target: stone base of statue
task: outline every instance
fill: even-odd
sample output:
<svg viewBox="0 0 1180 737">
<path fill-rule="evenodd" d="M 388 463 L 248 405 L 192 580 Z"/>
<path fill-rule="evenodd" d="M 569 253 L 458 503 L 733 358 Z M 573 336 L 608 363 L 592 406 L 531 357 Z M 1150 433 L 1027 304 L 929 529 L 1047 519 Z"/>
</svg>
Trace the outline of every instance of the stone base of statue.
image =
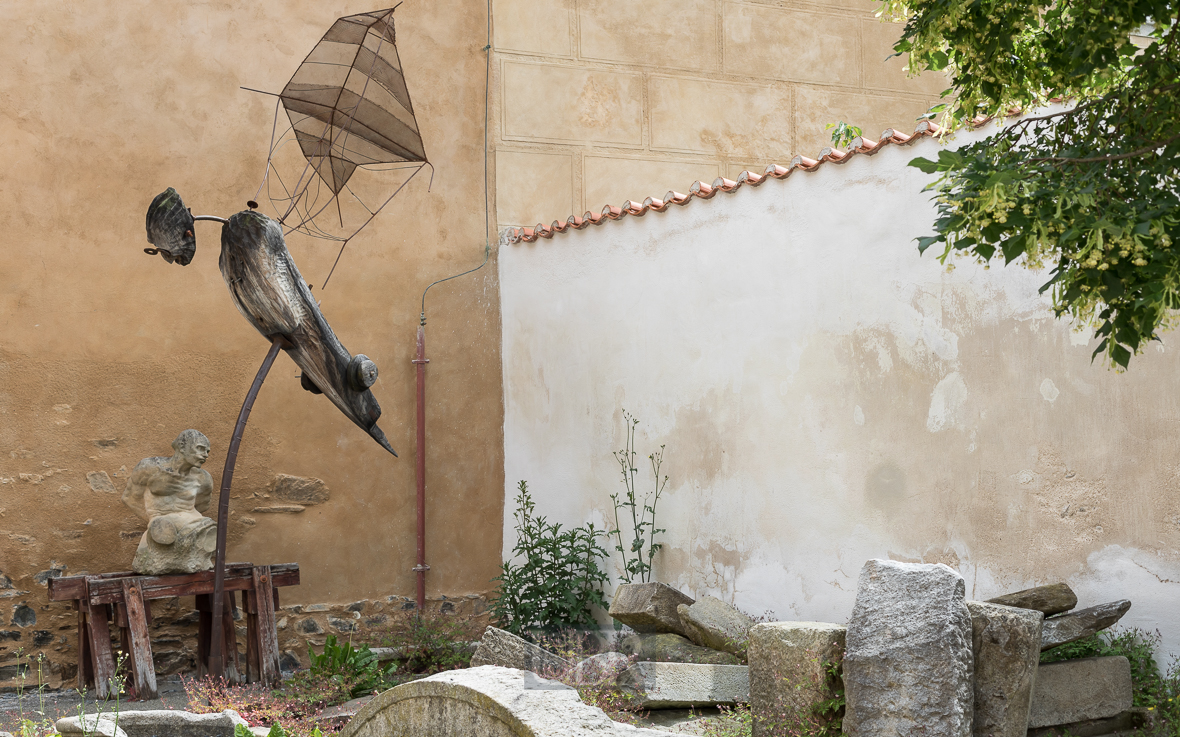
<svg viewBox="0 0 1180 737">
<path fill-rule="evenodd" d="M 172 520 L 170 514 L 153 518 L 147 531 L 143 534 L 132 564 L 132 570 L 142 575 L 159 575 L 179 573 L 194 573 L 212 569 L 214 553 L 216 549 L 216 524 L 211 518 L 201 517 L 196 520 Z"/>
</svg>

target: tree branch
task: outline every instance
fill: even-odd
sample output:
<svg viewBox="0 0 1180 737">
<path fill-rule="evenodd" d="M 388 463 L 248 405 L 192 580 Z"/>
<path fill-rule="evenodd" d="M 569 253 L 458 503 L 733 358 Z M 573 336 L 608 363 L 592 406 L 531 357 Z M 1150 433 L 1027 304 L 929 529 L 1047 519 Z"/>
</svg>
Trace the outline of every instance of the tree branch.
<svg viewBox="0 0 1180 737">
<path fill-rule="evenodd" d="M 1145 147 L 1132 152 L 1116 155 L 1081 158 L 1047 157 L 1029 158 L 1028 162 L 1051 162 L 1074 163 L 1092 163 L 1122 160 L 1132 158 L 1153 152 L 1158 149 L 1180 139 L 1180 133 L 1168 139 L 1152 143 Z"/>
</svg>

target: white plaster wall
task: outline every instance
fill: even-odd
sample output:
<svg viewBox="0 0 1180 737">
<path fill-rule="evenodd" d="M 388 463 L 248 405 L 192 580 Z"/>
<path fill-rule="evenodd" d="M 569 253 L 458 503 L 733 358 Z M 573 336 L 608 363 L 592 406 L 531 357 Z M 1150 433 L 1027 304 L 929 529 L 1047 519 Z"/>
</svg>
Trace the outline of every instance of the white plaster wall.
<svg viewBox="0 0 1180 737">
<path fill-rule="evenodd" d="M 505 556 L 514 544 L 512 501 L 518 479 L 528 480 L 540 513 L 569 525 L 611 518 L 610 493 L 622 489 L 612 451 L 623 447 L 622 407 L 639 417 L 639 457 L 664 444 L 670 483 L 658 509 L 666 547 L 656 558 L 656 576 L 695 596 L 715 594 L 752 613 L 783 619 L 847 621 L 861 565 L 871 557 L 947 562 L 966 577 L 969 597 L 983 599 L 1036 584 L 1067 580 L 1086 606 L 1120 598 L 1134 601 L 1124 623 L 1162 632 L 1166 651 L 1180 652 L 1180 464 L 1176 463 L 1177 351 L 1154 345 L 1121 376 L 1090 360 L 1090 337 L 1055 319 L 1037 290 L 1047 274 L 961 263 L 949 274 L 931 254 L 919 258 L 913 238 L 929 233 L 935 209 L 921 189 L 930 178 L 905 164 L 916 155 L 936 156 L 939 144 L 929 140 L 742 190 L 675 209 L 559 235 L 549 241 L 502 247 L 500 255 L 505 401 Z"/>
</svg>

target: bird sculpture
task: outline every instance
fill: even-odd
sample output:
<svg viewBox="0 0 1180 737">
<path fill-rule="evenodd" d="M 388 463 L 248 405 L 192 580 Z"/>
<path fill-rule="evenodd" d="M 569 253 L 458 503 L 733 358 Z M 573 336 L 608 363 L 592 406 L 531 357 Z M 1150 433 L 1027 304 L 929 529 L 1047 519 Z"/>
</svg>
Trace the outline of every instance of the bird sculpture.
<svg viewBox="0 0 1180 737">
<path fill-rule="evenodd" d="M 238 311 L 268 340 L 280 339 L 283 349 L 302 370 L 301 386 L 310 392 L 323 395 L 390 453 L 397 455 L 376 423 L 382 412 L 370 389 L 378 375 L 376 364 L 362 353 L 354 356 L 343 346 L 324 317 L 289 252 L 279 222 L 249 208 L 226 219 L 210 217 L 194 218 L 175 189 L 169 188 L 154 199 L 147 214 L 148 254 L 160 254 L 167 262 L 188 265 L 196 253 L 194 226 L 196 219 L 210 219 L 222 222 L 220 269 Z"/>
</svg>

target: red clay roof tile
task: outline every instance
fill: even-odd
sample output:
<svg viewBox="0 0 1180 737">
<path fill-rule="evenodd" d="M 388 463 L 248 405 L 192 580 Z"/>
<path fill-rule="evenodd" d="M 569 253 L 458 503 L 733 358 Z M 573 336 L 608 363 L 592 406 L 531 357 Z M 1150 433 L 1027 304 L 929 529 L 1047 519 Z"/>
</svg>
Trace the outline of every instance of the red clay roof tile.
<svg viewBox="0 0 1180 737">
<path fill-rule="evenodd" d="M 621 206 L 605 205 L 600 213 L 586 212 L 582 216 L 572 215 L 563 223 L 556 221 L 548 226 L 539 223 L 533 228 L 507 228 L 501 236 L 501 243 L 534 242 L 540 238 L 552 238 L 554 234 L 571 229 L 582 229 L 590 225 L 598 225 L 608 220 L 618 220 L 628 215 L 639 217 L 650 211 L 663 212 L 673 205 L 685 206 L 693 199 L 710 199 L 720 192 L 733 192 L 745 185 L 756 186 L 771 178 L 786 179 L 796 170 L 813 171 L 827 162 L 843 164 L 857 155 L 874 155 L 887 145 L 909 146 L 921 139 L 935 137 L 942 132 L 940 126 L 930 121 L 921 121 L 912 134 L 899 133 L 894 129 L 886 129 L 876 141 L 861 136 L 853 140 L 846 151 L 828 147 L 821 151 L 819 160 L 797 155 L 787 167 L 775 164 L 768 166 L 763 174 L 746 171 L 742 172 L 736 181 L 719 176 L 712 184 L 699 181 L 692 184 L 687 195 L 671 190 L 663 198 L 647 197 L 641 204 L 629 199 Z"/>
</svg>

